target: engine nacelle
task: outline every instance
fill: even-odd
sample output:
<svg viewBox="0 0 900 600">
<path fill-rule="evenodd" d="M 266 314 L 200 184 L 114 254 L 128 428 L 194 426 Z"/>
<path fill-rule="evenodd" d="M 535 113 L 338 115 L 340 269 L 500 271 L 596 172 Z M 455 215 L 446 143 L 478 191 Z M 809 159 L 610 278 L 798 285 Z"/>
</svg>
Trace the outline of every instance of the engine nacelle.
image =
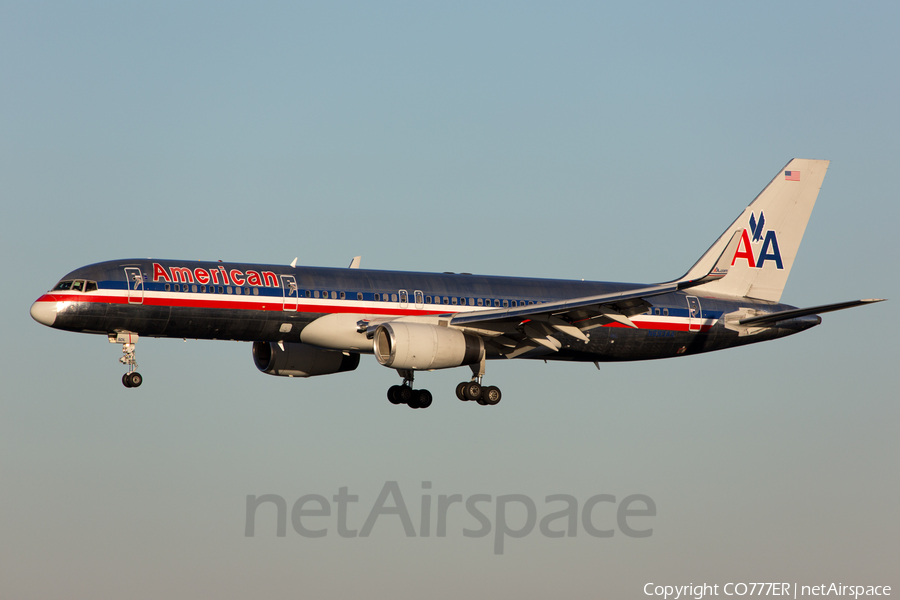
<svg viewBox="0 0 900 600">
<path fill-rule="evenodd" d="M 283 343 L 284 350 L 276 343 L 258 341 L 253 343 L 252 350 L 254 361 L 258 369 L 265 373 L 279 376 L 300 377 L 306 377 L 330 374 L 355 370 L 358 366 L 360 361 L 360 355 L 356 353 L 345 354 L 339 351 L 321 349 L 302 343 Z"/>
<path fill-rule="evenodd" d="M 448 368 L 479 363 L 484 353 L 484 344 L 481 338 L 452 328 L 418 323 L 390 322 L 378 325 L 374 337 L 374 348 L 376 357 L 379 363 L 387 367 L 398 369 L 425 370 Z"/>
</svg>

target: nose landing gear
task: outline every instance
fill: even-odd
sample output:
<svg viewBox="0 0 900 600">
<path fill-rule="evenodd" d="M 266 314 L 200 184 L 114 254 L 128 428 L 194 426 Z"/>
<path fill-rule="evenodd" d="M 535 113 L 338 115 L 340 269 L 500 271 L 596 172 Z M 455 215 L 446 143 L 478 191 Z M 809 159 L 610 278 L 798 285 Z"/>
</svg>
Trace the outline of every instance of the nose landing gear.
<svg viewBox="0 0 900 600">
<path fill-rule="evenodd" d="M 124 374 L 122 378 L 123 385 L 128 388 L 137 387 L 141 386 L 142 380 L 142 376 L 137 371 L 133 371 Z"/>
<path fill-rule="evenodd" d="M 135 354 L 136 350 L 136 345 L 139 335 L 127 332 L 123 333 L 115 333 L 109 334 L 108 338 L 110 343 L 121 343 L 123 356 L 119 358 L 119 362 L 128 366 L 128 371 L 122 376 L 122 382 L 125 387 L 132 388 L 139 387 L 142 383 L 143 379 L 140 373 L 137 372 L 137 366 Z"/>
</svg>

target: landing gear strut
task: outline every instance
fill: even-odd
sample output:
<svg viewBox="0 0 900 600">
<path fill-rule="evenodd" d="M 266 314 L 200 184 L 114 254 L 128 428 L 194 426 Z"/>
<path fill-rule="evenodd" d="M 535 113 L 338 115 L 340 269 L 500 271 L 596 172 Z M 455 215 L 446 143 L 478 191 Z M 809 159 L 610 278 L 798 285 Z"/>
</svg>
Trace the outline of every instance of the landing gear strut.
<svg viewBox="0 0 900 600">
<path fill-rule="evenodd" d="M 410 370 L 398 369 L 398 373 L 403 379 L 402 385 L 395 385 L 390 387 L 387 394 L 389 401 L 393 404 L 405 404 L 411 408 L 427 408 L 432 405 L 433 398 L 431 393 L 427 390 L 416 390 L 412 388 L 414 377 L 414 372 Z"/>
<path fill-rule="evenodd" d="M 142 383 L 143 379 L 140 373 L 137 372 L 137 366 L 135 354 L 138 335 L 130 333 L 114 333 L 108 335 L 109 343 L 121 343 L 123 356 L 119 358 L 119 362 L 128 366 L 128 371 L 122 376 L 122 382 L 125 387 L 132 388 L 139 387 Z"/>
</svg>

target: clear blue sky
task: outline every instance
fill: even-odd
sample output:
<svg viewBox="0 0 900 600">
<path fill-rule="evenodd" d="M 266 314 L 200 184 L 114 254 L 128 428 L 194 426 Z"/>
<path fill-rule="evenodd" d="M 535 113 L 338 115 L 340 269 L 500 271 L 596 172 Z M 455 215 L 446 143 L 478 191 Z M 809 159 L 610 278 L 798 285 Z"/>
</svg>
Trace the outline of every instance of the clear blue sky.
<svg viewBox="0 0 900 600">
<path fill-rule="evenodd" d="M 102 3 L 6 2 L 0 5 L 0 247 L 7 276 L 0 312 L 0 595 L 11 598 L 484 597 L 641 597 L 644 583 L 779 581 L 900 586 L 896 566 L 900 550 L 897 346 L 889 316 L 900 296 L 895 264 L 900 86 L 900 10 L 895 3 L 649 3 L 602 6 L 592 3 Z M 469 369 L 421 374 L 416 382 L 435 393 L 434 407 L 422 412 L 389 405 L 383 392 L 400 378 L 368 357 L 354 373 L 286 381 L 257 372 L 246 343 L 141 339 L 137 354 L 146 383 L 137 391 L 121 387 L 120 349 L 100 337 L 55 332 L 30 320 L 28 306 L 68 271 L 91 262 L 134 256 L 342 266 L 361 253 L 364 267 L 652 282 L 680 276 L 792 156 L 832 161 L 782 301 L 801 306 L 880 296 L 893 301 L 825 316 L 823 325 L 793 338 L 721 353 L 668 361 L 594 366 L 514 362 L 489 364 L 487 380 L 503 389 L 503 403 L 490 409 L 456 401 L 452 390 Z M 360 498 L 348 518 L 359 529 L 385 481 L 398 481 L 417 528 L 424 480 L 433 494 L 527 494 L 547 515 L 546 495 L 649 495 L 658 507 L 651 538 L 588 536 L 508 539 L 502 556 L 493 553 L 493 537 L 464 537 L 479 524 L 463 512 L 450 514 L 447 537 L 405 538 L 398 518 L 386 516 L 367 538 L 342 539 L 331 517 L 326 538 L 276 537 L 271 513 L 260 512 L 255 537 L 244 537 L 246 495 L 278 494 L 291 504 L 306 493 L 332 497 L 343 485 Z M 605 507 L 597 512 L 598 526 L 615 519 Z"/>
</svg>

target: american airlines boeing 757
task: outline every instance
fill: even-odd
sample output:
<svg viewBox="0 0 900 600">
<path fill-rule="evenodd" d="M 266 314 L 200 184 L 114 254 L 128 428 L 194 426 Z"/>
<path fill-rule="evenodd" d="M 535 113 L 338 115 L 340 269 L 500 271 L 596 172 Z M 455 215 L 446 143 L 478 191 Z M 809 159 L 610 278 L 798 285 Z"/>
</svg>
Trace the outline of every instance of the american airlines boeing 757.
<svg viewBox="0 0 900 600">
<path fill-rule="evenodd" d="M 685 356 L 770 340 L 798 333 L 821 323 L 820 314 L 880 301 L 872 298 L 799 309 L 779 302 L 830 161 L 795 159 L 788 163 L 682 278 L 656 285 L 372 270 L 360 269 L 358 256 L 347 269 L 291 266 L 175 260 L 130 259 L 107 261 L 73 270 L 33 304 L 30 315 L 39 323 L 62 330 L 103 335 L 122 347 L 123 385 L 134 389 L 144 381 L 136 369 L 135 345 L 141 336 L 250 341 L 256 367 L 271 376 L 307 377 L 355 370 L 362 354 L 373 354 L 380 364 L 396 371 L 403 381 L 387 390 L 390 402 L 424 409 L 433 403 L 430 391 L 413 388 L 415 372 L 469 366 L 473 376 L 457 385 L 457 398 L 494 406 L 502 399 L 499 387 L 483 385 L 487 360 L 515 358 L 594 362 L 643 360 Z"/>
</svg>

